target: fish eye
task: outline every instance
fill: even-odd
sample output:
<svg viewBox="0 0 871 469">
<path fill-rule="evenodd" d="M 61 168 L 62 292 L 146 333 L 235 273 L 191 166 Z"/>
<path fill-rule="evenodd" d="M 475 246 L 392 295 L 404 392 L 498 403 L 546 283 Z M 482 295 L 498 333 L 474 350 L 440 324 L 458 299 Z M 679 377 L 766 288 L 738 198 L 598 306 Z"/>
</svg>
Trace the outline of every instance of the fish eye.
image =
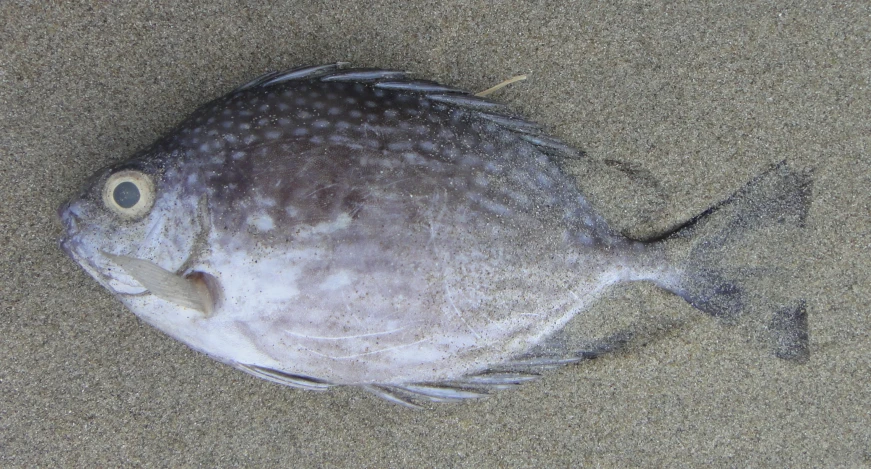
<svg viewBox="0 0 871 469">
<path fill-rule="evenodd" d="M 110 175 L 106 181 L 103 191 L 103 202 L 107 208 L 126 219 L 137 219 L 148 213 L 153 205 L 155 197 L 155 188 L 151 177 L 142 172 L 133 170 L 124 170 Z"/>
</svg>

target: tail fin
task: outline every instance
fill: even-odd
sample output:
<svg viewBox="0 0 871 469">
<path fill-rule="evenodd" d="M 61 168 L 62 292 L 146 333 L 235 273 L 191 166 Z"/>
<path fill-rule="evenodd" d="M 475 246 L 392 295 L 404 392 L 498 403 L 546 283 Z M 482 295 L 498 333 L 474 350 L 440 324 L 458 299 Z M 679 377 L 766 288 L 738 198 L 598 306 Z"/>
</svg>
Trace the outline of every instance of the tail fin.
<svg viewBox="0 0 871 469">
<path fill-rule="evenodd" d="M 791 240 L 795 241 L 799 228 L 804 226 L 811 198 L 811 182 L 809 174 L 796 171 L 781 162 L 753 180 L 732 196 L 658 239 L 676 262 L 680 273 L 676 282 L 663 286 L 683 298 L 695 307 L 725 321 L 750 325 L 756 336 L 769 344 L 780 358 L 802 361 L 808 357 L 807 320 L 803 302 L 783 297 L 783 285 L 789 277 L 789 256 L 783 255 Z"/>
</svg>

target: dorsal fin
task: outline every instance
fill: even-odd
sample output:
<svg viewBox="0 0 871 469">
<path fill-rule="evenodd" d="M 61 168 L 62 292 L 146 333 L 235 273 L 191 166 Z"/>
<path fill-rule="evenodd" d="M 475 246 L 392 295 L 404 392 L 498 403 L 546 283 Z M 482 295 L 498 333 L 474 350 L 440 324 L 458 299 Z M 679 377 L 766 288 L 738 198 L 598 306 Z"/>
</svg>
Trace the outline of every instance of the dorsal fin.
<svg viewBox="0 0 871 469">
<path fill-rule="evenodd" d="M 558 157 L 571 158 L 583 156 L 583 152 L 577 150 L 555 138 L 544 135 L 538 124 L 510 113 L 504 105 L 461 89 L 443 85 L 433 81 L 412 79 L 406 71 L 372 68 L 343 68 L 349 63 L 340 62 L 329 64 L 299 67 L 280 72 L 271 72 L 260 76 L 236 88 L 237 92 L 255 88 L 262 88 L 293 81 L 303 81 L 316 80 L 326 82 L 364 83 L 375 88 L 420 94 L 428 99 L 453 107 L 474 112 L 476 116 L 487 120 L 505 129 L 515 133 L 524 140 L 537 147 L 544 153 Z"/>
<path fill-rule="evenodd" d="M 303 80 L 307 80 L 334 73 L 348 63 L 341 62 L 336 63 L 312 66 L 299 67 L 283 71 L 275 71 L 264 74 L 236 88 L 234 91 L 240 91 L 252 88 L 268 86 L 288 81 Z"/>
<path fill-rule="evenodd" d="M 407 72 L 403 71 L 369 68 L 357 68 L 337 71 L 324 76 L 320 77 L 320 81 L 331 82 L 352 82 L 356 83 L 365 82 L 377 82 L 385 80 L 398 80 L 407 78 Z"/>
</svg>

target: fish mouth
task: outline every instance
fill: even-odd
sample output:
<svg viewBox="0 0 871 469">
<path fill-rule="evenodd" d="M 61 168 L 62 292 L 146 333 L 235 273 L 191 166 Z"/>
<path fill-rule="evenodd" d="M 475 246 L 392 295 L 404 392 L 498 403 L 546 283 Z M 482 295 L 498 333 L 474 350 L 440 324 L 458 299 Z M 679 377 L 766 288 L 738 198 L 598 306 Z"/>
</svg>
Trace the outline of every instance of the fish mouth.
<svg viewBox="0 0 871 469">
<path fill-rule="evenodd" d="M 100 250 L 91 250 L 87 248 L 82 240 L 82 207 L 73 201 L 69 201 L 62 204 L 59 208 L 57 213 L 64 232 L 58 239 L 58 246 L 65 253 L 102 286 L 114 294 L 140 294 L 146 291 L 139 283 L 125 274 L 121 268 L 114 263 Z"/>
<path fill-rule="evenodd" d="M 58 247 L 76 262 L 82 264 L 83 259 L 75 253 L 76 238 L 79 232 L 78 226 L 79 215 L 71 210 L 71 204 L 69 201 L 63 203 L 58 209 L 57 213 L 58 219 L 63 229 L 63 233 L 58 237 Z"/>
<path fill-rule="evenodd" d="M 138 295 L 148 291 L 132 277 L 128 279 L 123 277 L 129 277 L 120 266 L 113 262 L 102 251 L 98 251 L 98 257 L 88 255 L 84 253 L 81 241 L 74 235 L 66 234 L 60 238 L 58 243 L 60 248 L 87 273 L 102 286 L 115 295 Z M 115 272 L 121 275 L 111 275 L 107 272 Z"/>
</svg>

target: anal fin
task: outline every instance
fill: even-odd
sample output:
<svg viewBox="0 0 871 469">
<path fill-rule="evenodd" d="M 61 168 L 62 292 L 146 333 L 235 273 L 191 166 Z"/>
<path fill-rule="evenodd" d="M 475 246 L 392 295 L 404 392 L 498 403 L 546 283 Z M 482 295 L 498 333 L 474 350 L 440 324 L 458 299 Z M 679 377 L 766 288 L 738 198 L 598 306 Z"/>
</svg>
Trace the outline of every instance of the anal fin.
<svg viewBox="0 0 871 469">
<path fill-rule="evenodd" d="M 236 364 L 235 367 L 240 370 L 262 379 L 279 384 L 302 389 L 318 391 L 324 391 L 334 385 L 322 379 L 294 374 L 256 365 Z"/>
</svg>

